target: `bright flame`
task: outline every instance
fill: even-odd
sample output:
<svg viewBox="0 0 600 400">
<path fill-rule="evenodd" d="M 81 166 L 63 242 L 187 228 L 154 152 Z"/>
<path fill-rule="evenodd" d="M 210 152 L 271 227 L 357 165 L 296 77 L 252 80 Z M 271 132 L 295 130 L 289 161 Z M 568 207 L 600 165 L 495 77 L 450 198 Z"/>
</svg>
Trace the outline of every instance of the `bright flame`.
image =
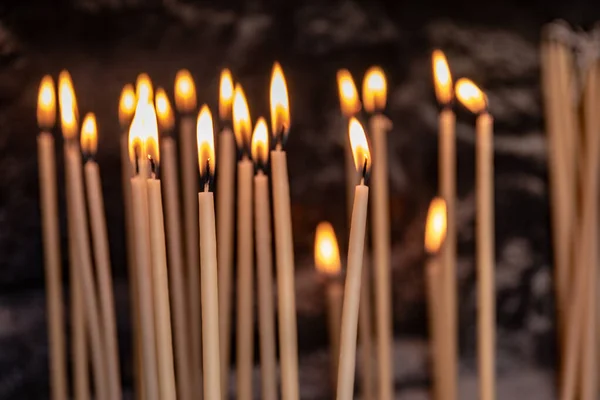
<svg viewBox="0 0 600 400">
<path fill-rule="evenodd" d="M 158 127 L 157 120 L 157 115 L 153 104 L 149 104 L 145 115 L 145 119 L 146 137 L 145 146 L 146 157 L 151 160 L 156 164 L 158 164 L 160 160 L 159 143 Z"/>
<path fill-rule="evenodd" d="M 269 153 L 269 138 L 268 127 L 266 121 L 263 117 L 260 117 L 257 122 L 252 135 L 251 149 L 252 157 L 255 163 L 266 164 L 268 159 Z"/>
<path fill-rule="evenodd" d="M 334 275 L 340 273 L 341 266 L 340 255 L 336 236 L 332 225 L 328 222 L 322 222 L 317 226 L 315 236 L 314 255 L 315 265 L 318 271 L 330 275 Z"/>
<path fill-rule="evenodd" d="M 96 118 L 93 113 L 87 113 L 83 121 L 81 129 L 81 135 L 80 140 L 82 151 L 92 156 L 96 154 L 97 150 L 97 129 Z"/>
<path fill-rule="evenodd" d="M 451 73 L 445 56 L 443 52 L 439 50 L 434 50 L 432 54 L 432 61 L 434 80 L 435 91 L 438 102 L 443 105 L 447 105 L 451 102 L 453 94 Z"/>
<path fill-rule="evenodd" d="M 447 214 L 446 203 L 442 198 L 436 197 L 431 201 L 428 212 L 426 225 L 425 242 L 425 248 L 427 252 L 432 253 L 438 252 L 445 238 L 446 232 L 446 224 Z"/>
<path fill-rule="evenodd" d="M 377 111 L 381 111 L 385 108 L 387 97 L 387 84 L 385 75 L 383 71 L 380 67 L 374 66 L 367 70 L 363 83 L 363 104 L 367 112 L 372 113 Z"/>
<path fill-rule="evenodd" d="M 152 103 L 138 102 L 134 116 L 129 131 L 129 153 L 131 162 L 135 163 L 136 158 L 143 159 L 151 157 L 156 164 L 159 160 L 158 135 L 158 129 L 155 109 Z"/>
<path fill-rule="evenodd" d="M 174 119 L 174 115 L 168 96 L 163 88 L 158 88 L 156 93 L 155 100 L 155 105 L 157 116 L 158 121 L 158 125 L 163 132 L 168 132 L 172 130 L 175 123 Z"/>
<path fill-rule="evenodd" d="M 54 84 L 52 77 L 47 75 L 42 78 L 40 85 L 38 94 L 37 115 L 37 121 L 40 128 L 45 129 L 52 129 L 56 121 L 56 96 Z"/>
<path fill-rule="evenodd" d="M 290 119 L 289 100 L 287 87 L 283 71 L 279 63 L 275 62 L 273 67 L 270 88 L 270 108 L 271 114 L 272 134 L 275 135 L 282 133 L 284 137 L 288 134 L 290 126 Z"/>
<path fill-rule="evenodd" d="M 487 107 L 487 99 L 484 93 L 470 80 L 465 78 L 462 78 L 457 81 L 455 89 L 457 99 L 467 108 L 474 113 L 484 112 Z"/>
<path fill-rule="evenodd" d="M 213 122 L 211 112 L 206 104 L 202 106 L 202 107 L 199 113 L 197 121 L 197 136 L 198 158 L 199 168 L 201 177 L 206 176 L 207 172 L 213 176 L 215 169 L 215 157 L 214 134 Z M 209 171 L 207 171 L 207 163 L 208 165 Z"/>
<path fill-rule="evenodd" d="M 234 88 L 233 81 L 231 73 L 228 69 L 224 69 L 221 73 L 220 79 L 219 100 L 219 113 L 220 119 L 224 121 L 232 119 L 232 105 L 234 97 Z"/>
<path fill-rule="evenodd" d="M 194 111 L 197 105 L 197 99 L 195 83 L 190 72 L 185 69 L 183 69 L 177 72 L 175 80 L 175 103 L 178 111 L 188 113 Z"/>
<path fill-rule="evenodd" d="M 240 84 L 236 84 L 234 93 L 233 106 L 233 128 L 237 145 L 241 149 L 246 148 L 250 145 L 252 129 L 250 114 L 247 101 L 243 89 Z"/>
<path fill-rule="evenodd" d="M 62 132 L 65 139 L 73 139 L 77 135 L 78 129 L 78 109 L 73 85 L 70 74 L 65 69 L 59 74 L 58 83 L 58 93 L 61 123 Z"/>
<path fill-rule="evenodd" d="M 337 71 L 337 76 L 338 90 L 341 110 L 344 116 L 351 117 L 360 111 L 361 107 L 357 89 L 353 79 L 349 71 L 345 69 Z"/>
<path fill-rule="evenodd" d="M 140 100 L 145 101 L 151 103 L 154 96 L 153 91 L 153 85 L 149 75 L 145 73 L 142 73 L 138 75 L 136 82 L 136 90 L 137 102 L 140 102 Z"/>
<path fill-rule="evenodd" d="M 128 84 L 123 87 L 120 97 L 119 104 L 119 121 L 122 127 L 126 127 L 130 124 L 132 119 L 135 112 L 136 104 L 136 97 L 134 89 L 131 84 Z"/>
<path fill-rule="evenodd" d="M 354 117 L 352 117 L 349 122 L 349 136 L 355 164 L 357 171 L 362 172 L 366 165 L 366 172 L 370 171 L 371 161 L 369 147 L 364 129 L 359 121 Z"/>
</svg>

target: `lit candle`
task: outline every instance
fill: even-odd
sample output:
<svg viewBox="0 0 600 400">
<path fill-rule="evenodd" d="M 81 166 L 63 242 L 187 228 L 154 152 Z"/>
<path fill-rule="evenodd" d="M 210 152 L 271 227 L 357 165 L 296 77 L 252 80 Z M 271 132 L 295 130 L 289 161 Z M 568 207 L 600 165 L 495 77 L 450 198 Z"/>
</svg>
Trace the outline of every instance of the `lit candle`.
<svg viewBox="0 0 600 400">
<path fill-rule="evenodd" d="M 372 179 L 373 199 L 371 203 L 372 239 L 373 253 L 375 312 L 378 368 L 378 391 L 380 400 L 391 400 L 394 396 L 393 366 L 392 353 L 393 329 L 392 325 L 393 317 L 391 302 L 392 295 L 391 291 L 392 281 L 390 255 L 391 257 L 390 230 L 389 192 L 388 184 L 387 135 L 392 126 L 391 121 L 381 113 L 386 104 L 387 86 L 385 75 L 379 67 L 372 67 L 367 71 L 363 84 L 363 104 L 367 112 L 373 113 L 369 120 L 369 129 L 373 146 L 373 175 Z"/>
<path fill-rule="evenodd" d="M 285 79 L 280 65 L 275 63 L 272 72 L 270 87 L 270 101 L 272 132 L 275 139 L 275 149 L 271 151 L 273 204 L 276 252 L 278 314 L 281 374 L 282 383 L 281 387 L 283 400 L 299 400 L 297 337 L 297 329 L 295 297 L 293 236 L 288 172 L 287 171 L 287 156 L 283 148 L 290 126 L 289 99 Z"/>
<path fill-rule="evenodd" d="M 89 211 L 95 267 L 99 294 L 101 323 L 103 330 L 105 355 L 107 363 L 108 381 L 108 390 L 111 399 L 120 399 L 122 395 L 120 380 L 119 354 L 116 323 L 113 283 L 110 260 L 110 251 L 109 247 L 99 166 L 94 160 L 97 148 L 97 130 L 96 119 L 94 113 L 88 113 L 85 117 L 82 125 L 80 142 L 82 150 L 87 159 L 84 168 L 87 198 Z"/>
<path fill-rule="evenodd" d="M 168 97 L 164 90 L 159 88 L 156 94 L 155 102 L 159 128 L 161 132 L 160 146 L 161 158 L 161 179 L 163 187 L 165 206 L 166 235 L 168 250 L 167 254 L 168 260 L 169 280 L 173 314 L 175 356 L 177 391 L 178 398 L 182 400 L 191 400 L 193 395 L 193 389 L 191 385 L 191 375 L 189 351 L 189 337 L 188 322 L 186 314 L 186 293 L 185 284 L 183 246 L 181 224 L 181 210 L 179 200 L 179 189 L 177 167 L 176 143 L 172 136 L 174 125 L 174 115 Z"/>
<path fill-rule="evenodd" d="M 237 320 L 236 331 L 237 335 L 236 346 L 237 360 L 236 364 L 237 370 L 236 374 L 237 380 L 237 399 L 252 400 L 253 334 L 254 330 L 253 307 L 253 287 L 254 281 L 253 277 L 254 259 L 252 214 L 252 186 L 254 174 L 254 166 L 250 156 L 250 150 L 252 127 L 248 105 L 241 85 L 237 84 L 234 91 L 233 110 L 233 125 L 236 142 L 240 158 L 237 164 L 237 293 Z"/>
<path fill-rule="evenodd" d="M 495 396 L 495 293 L 494 272 L 495 268 L 494 225 L 494 198 L 493 189 L 494 183 L 493 160 L 493 120 L 487 109 L 487 98 L 474 83 L 466 79 L 460 79 L 456 84 L 456 98 L 472 112 L 478 114 L 476 125 L 476 187 L 477 271 L 478 325 L 478 364 L 480 381 L 479 394 L 479 400 L 493 400 Z"/>
<path fill-rule="evenodd" d="M 349 133 L 351 145 L 357 170 L 362 172 L 363 177 L 355 189 L 353 209 L 350 228 L 347 267 L 341 325 L 340 348 L 340 357 L 338 367 L 337 389 L 336 398 L 340 400 L 353 400 L 356 351 L 356 342 L 363 259 L 369 189 L 365 182 L 370 168 L 371 162 L 368 144 L 364 131 L 358 120 L 352 118 L 349 123 Z"/>
<path fill-rule="evenodd" d="M 429 255 L 425 268 L 425 279 L 427 288 L 430 349 L 430 363 L 432 364 L 433 398 L 437 400 L 446 399 L 449 394 L 450 387 L 448 386 L 449 380 L 444 378 L 446 372 L 442 360 L 444 356 L 442 349 L 444 337 L 447 333 L 443 324 L 445 311 L 443 310 L 442 273 L 438 252 L 444 241 L 447 226 L 446 205 L 445 200 L 436 197 L 430 204 L 427 218 L 425 234 L 425 249 Z"/>
<path fill-rule="evenodd" d="M 71 261 L 71 271 L 74 275 L 75 291 L 81 291 L 72 301 L 81 301 L 84 309 L 76 311 L 74 324 L 82 323 L 76 319 L 83 318 L 85 326 L 77 327 L 83 331 L 83 338 L 75 338 L 81 341 L 80 345 L 86 346 L 85 331 L 89 334 L 89 343 L 91 351 L 93 376 L 95 384 L 96 395 L 101 399 L 108 399 L 108 381 L 103 337 L 99 317 L 99 310 L 96 286 L 94 280 L 86 210 L 84 195 L 82 166 L 80 149 L 77 141 L 78 127 L 78 113 L 75 95 L 70 75 L 66 71 L 62 71 L 59 76 L 59 100 L 62 132 L 65 139 L 64 147 L 67 188 L 69 230 L 69 236 L 74 240 L 69 244 L 75 248 L 70 254 L 76 258 Z M 87 374 L 87 365 L 82 365 L 76 374 Z M 82 394 L 88 390 L 81 387 Z"/>
<path fill-rule="evenodd" d="M 51 131 L 54 127 L 56 119 L 56 96 L 53 79 L 49 76 L 44 76 L 39 89 L 37 111 L 37 119 L 40 132 L 37 138 L 40 200 L 40 208 L 42 219 L 43 245 L 45 273 L 47 317 L 48 329 L 50 386 L 52 400 L 61 400 L 68 398 L 63 302 L 60 239 L 55 152 L 55 143 Z"/>
<path fill-rule="evenodd" d="M 176 74 L 175 85 L 175 99 L 176 107 L 180 115 L 180 133 L 179 142 L 180 148 L 184 226 L 185 259 L 187 267 L 187 287 L 190 336 L 190 342 L 192 377 L 194 384 L 194 393 L 200 390 L 202 384 L 201 365 L 201 336 L 200 329 L 201 325 L 200 298 L 200 274 L 198 240 L 198 225 L 194 222 L 198 220 L 196 198 L 198 191 L 195 144 L 195 118 L 194 114 L 197 106 L 196 90 L 194 81 L 189 71 L 181 70 Z"/>
<path fill-rule="evenodd" d="M 315 266 L 325 284 L 329 336 L 330 340 L 330 359 L 332 370 L 332 382 L 334 392 L 337 385 L 337 376 L 339 356 L 340 334 L 340 328 L 342 312 L 343 286 L 341 279 L 341 263 L 337 239 L 332 225 L 328 222 L 320 222 L 316 229 L 315 237 L 314 254 Z"/>
<path fill-rule="evenodd" d="M 269 189 L 269 179 L 266 172 L 268 163 L 269 151 L 269 134 L 266 120 L 261 117 L 257 122 L 252 137 L 252 157 L 256 166 L 257 172 L 254 178 L 254 206 L 256 241 L 258 313 L 260 352 L 261 393 L 263 400 L 277 400 L 276 340 L 275 335 L 275 325 L 273 297 L 272 256 L 272 244 L 271 215 Z"/>
<path fill-rule="evenodd" d="M 197 138 L 198 162 L 203 190 L 198 193 L 201 272 L 202 321 L 203 367 L 204 375 L 204 398 L 214 400 L 221 398 L 220 387 L 221 383 L 220 376 L 220 361 L 218 300 L 216 233 L 214 202 L 213 194 L 210 190 L 210 185 L 215 169 L 214 137 L 212 117 L 209 109 L 205 104 L 200 111 L 197 122 Z"/>
<path fill-rule="evenodd" d="M 223 399 L 227 399 L 229 373 L 231 320 L 232 276 L 234 248 L 234 209 L 236 146 L 234 136 L 230 126 L 231 122 L 233 97 L 234 88 L 231 74 L 229 70 L 225 69 L 221 72 L 219 95 L 219 114 L 223 126 L 218 138 L 217 148 L 219 161 L 219 173 L 216 178 L 217 194 L 217 248 L 219 303 L 219 312 L 221 371 L 221 392 Z"/>
<path fill-rule="evenodd" d="M 445 334 L 440 336 L 442 341 L 440 357 L 444 374 L 440 377 L 444 382 L 444 394 L 448 400 L 454 400 L 457 395 L 458 366 L 457 314 L 456 246 L 455 208 L 456 186 L 455 115 L 451 107 L 453 97 L 452 78 L 445 56 L 441 51 L 435 50 L 432 57 L 436 96 L 442 109 L 439 115 L 439 158 L 438 162 L 439 192 L 447 205 L 447 229 L 446 238 L 440 252 L 442 263 L 441 271 L 437 273 L 441 282 L 442 303 L 446 310 L 442 315 Z"/>
</svg>

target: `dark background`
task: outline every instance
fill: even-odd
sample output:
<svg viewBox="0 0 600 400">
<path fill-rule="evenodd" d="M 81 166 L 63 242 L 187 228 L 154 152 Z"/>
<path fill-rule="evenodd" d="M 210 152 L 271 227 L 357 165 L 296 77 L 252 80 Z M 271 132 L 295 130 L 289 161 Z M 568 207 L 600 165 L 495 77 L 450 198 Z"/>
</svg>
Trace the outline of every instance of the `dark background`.
<svg viewBox="0 0 600 400">
<path fill-rule="evenodd" d="M 429 61 L 431 49 L 440 48 L 447 54 L 454 77 L 468 76 L 481 85 L 488 95 L 495 124 L 496 251 L 499 399 L 553 399 L 556 367 L 548 200 L 546 138 L 543 125 L 538 50 L 542 25 L 559 17 L 588 30 L 600 16 L 600 7 L 592 1 L 418 1 L 271 1 L 93 0 L 31 1 L 3 0 L 0 11 L 0 399 L 47 399 L 47 349 L 35 138 L 37 132 L 35 113 L 37 89 L 41 76 L 67 68 L 72 74 L 81 112 L 95 111 L 100 131 L 98 159 L 102 172 L 115 280 L 124 384 L 131 385 L 130 344 L 118 138 L 117 102 L 121 88 L 143 70 L 171 94 L 176 70 L 185 67 L 195 76 L 200 101 L 216 106 L 219 69 L 227 66 L 246 89 L 253 118 L 268 113 L 268 82 L 272 62 L 279 59 L 285 71 L 291 98 L 293 124 L 288 145 L 297 269 L 296 275 L 302 399 L 328 398 L 327 341 L 322 293 L 312 266 L 313 229 L 320 220 L 332 221 L 345 248 L 345 204 L 343 140 L 335 82 L 335 70 L 348 67 L 359 84 L 368 65 L 379 64 L 385 69 L 389 81 L 388 112 L 395 125 L 389 136 L 393 265 L 396 390 L 400 399 L 425 399 L 429 382 L 426 315 L 423 279 L 423 230 L 426 209 L 437 188 L 437 113 Z M 458 201 L 461 367 L 461 399 L 476 399 L 474 254 L 473 117 L 459 109 L 458 127 Z M 58 170 L 62 186 L 62 157 L 58 150 Z M 63 208 L 63 245 L 66 238 Z"/>
</svg>

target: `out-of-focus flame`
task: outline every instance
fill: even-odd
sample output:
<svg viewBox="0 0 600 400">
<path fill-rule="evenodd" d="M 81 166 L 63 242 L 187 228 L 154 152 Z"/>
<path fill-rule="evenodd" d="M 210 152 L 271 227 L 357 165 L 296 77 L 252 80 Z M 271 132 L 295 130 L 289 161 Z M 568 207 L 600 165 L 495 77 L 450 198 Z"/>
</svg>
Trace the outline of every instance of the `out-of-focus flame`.
<svg viewBox="0 0 600 400">
<path fill-rule="evenodd" d="M 487 98 L 483 92 L 470 80 L 465 78 L 462 78 L 457 81 L 455 89 L 457 99 L 467 108 L 472 112 L 476 114 L 485 111 L 487 107 Z"/>
<path fill-rule="evenodd" d="M 449 104 L 452 100 L 453 93 L 451 72 L 450 71 L 447 60 L 443 52 L 439 50 L 434 50 L 432 54 L 432 63 L 436 96 L 439 103 L 443 105 Z"/>
<path fill-rule="evenodd" d="M 233 106 L 233 129 L 237 145 L 239 149 L 245 149 L 249 148 L 251 139 L 252 131 L 251 119 L 248 104 L 243 89 L 240 84 L 236 84 L 234 93 Z"/>
<path fill-rule="evenodd" d="M 190 72 L 185 69 L 183 69 L 177 72 L 175 80 L 175 102 L 178 112 L 188 113 L 193 112 L 197 106 L 197 99 L 195 83 Z"/>
<path fill-rule="evenodd" d="M 136 80 L 136 90 L 137 102 L 141 101 L 151 103 L 154 96 L 153 89 L 153 85 L 149 75 L 145 73 L 140 73 Z"/>
<path fill-rule="evenodd" d="M 289 99 L 286 81 L 281 67 L 279 63 L 275 62 L 272 70 L 272 74 L 270 86 L 270 104 L 271 116 L 272 134 L 276 137 L 281 134 L 283 135 L 282 139 L 288 135 L 290 126 L 290 118 Z"/>
<path fill-rule="evenodd" d="M 87 113 L 82 123 L 80 140 L 81 146 L 83 152 L 92 156 L 96 155 L 97 149 L 97 129 L 96 118 L 94 113 Z"/>
<path fill-rule="evenodd" d="M 54 127 L 56 120 L 56 94 L 53 80 L 50 75 L 46 75 L 42 79 L 39 87 L 37 109 L 37 118 L 38 126 L 44 130 L 49 130 Z"/>
<path fill-rule="evenodd" d="M 162 132 L 169 132 L 173 130 L 175 122 L 174 115 L 168 96 L 163 88 L 158 88 L 156 93 L 155 100 L 155 105 L 159 127 Z"/>
<path fill-rule="evenodd" d="M 131 121 L 135 112 L 136 104 L 136 97 L 134 87 L 130 84 L 126 84 L 123 88 L 120 96 L 119 105 L 119 121 L 123 129 L 131 123 Z"/>
<path fill-rule="evenodd" d="M 316 268 L 320 273 L 324 273 L 330 275 L 338 275 L 341 269 L 341 264 L 338 244 L 334 229 L 329 222 L 322 222 L 317 225 L 315 236 L 314 255 L 315 264 Z"/>
<path fill-rule="evenodd" d="M 425 248 L 428 253 L 437 253 L 439 250 L 445 238 L 446 232 L 446 226 L 447 216 L 446 203 L 442 198 L 436 197 L 431 201 L 428 212 L 426 225 L 425 242 Z"/>
<path fill-rule="evenodd" d="M 207 174 L 213 175 L 215 170 L 215 157 L 214 134 L 214 130 L 212 116 L 211 112 L 207 105 L 203 105 L 199 113 L 197 121 L 197 136 L 198 158 L 199 168 L 201 177 L 207 177 Z"/>
<path fill-rule="evenodd" d="M 372 113 L 385 109 L 387 97 L 387 84 L 385 75 L 382 69 L 376 65 L 367 70 L 363 83 L 363 104 L 367 112 Z"/>
<path fill-rule="evenodd" d="M 78 108 L 72 81 L 70 74 L 65 69 L 59 74 L 58 83 L 58 92 L 61 123 L 61 128 L 65 139 L 73 139 L 77 136 L 78 130 Z"/>
<path fill-rule="evenodd" d="M 269 138 L 268 127 L 266 121 L 263 117 L 260 117 L 257 122 L 252 135 L 251 149 L 252 157 L 255 163 L 259 165 L 264 165 L 267 163 L 269 155 Z"/>
<path fill-rule="evenodd" d="M 230 120 L 232 117 L 232 106 L 234 99 L 234 87 L 232 75 L 229 69 L 223 69 L 221 73 L 220 79 L 219 98 L 219 115 L 221 120 L 224 121 Z"/>
<path fill-rule="evenodd" d="M 371 159 L 368 142 L 366 136 L 364 129 L 360 122 L 354 117 L 352 117 L 349 122 L 349 137 L 355 164 L 357 171 L 365 173 L 365 174 L 369 172 L 371 165 Z"/>
<path fill-rule="evenodd" d="M 337 72 L 337 79 L 339 98 L 342 114 L 347 117 L 353 116 L 360 111 L 361 107 L 357 89 L 353 79 L 350 73 L 347 69 L 342 69 Z"/>
</svg>

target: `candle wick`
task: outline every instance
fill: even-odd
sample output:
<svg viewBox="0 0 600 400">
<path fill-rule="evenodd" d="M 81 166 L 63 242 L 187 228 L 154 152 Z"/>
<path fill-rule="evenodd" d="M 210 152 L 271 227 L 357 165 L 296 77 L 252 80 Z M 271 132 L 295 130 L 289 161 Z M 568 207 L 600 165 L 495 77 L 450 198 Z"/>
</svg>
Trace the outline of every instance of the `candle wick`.
<svg viewBox="0 0 600 400">
<path fill-rule="evenodd" d="M 148 160 L 150 164 L 150 169 L 151 177 L 154 179 L 156 179 L 158 166 L 154 159 L 153 160 L 152 156 L 148 155 Z"/>
<path fill-rule="evenodd" d="M 365 178 L 367 174 L 367 169 L 368 159 L 369 158 L 365 157 L 363 166 L 362 171 L 362 180 L 364 181 Z"/>
</svg>

